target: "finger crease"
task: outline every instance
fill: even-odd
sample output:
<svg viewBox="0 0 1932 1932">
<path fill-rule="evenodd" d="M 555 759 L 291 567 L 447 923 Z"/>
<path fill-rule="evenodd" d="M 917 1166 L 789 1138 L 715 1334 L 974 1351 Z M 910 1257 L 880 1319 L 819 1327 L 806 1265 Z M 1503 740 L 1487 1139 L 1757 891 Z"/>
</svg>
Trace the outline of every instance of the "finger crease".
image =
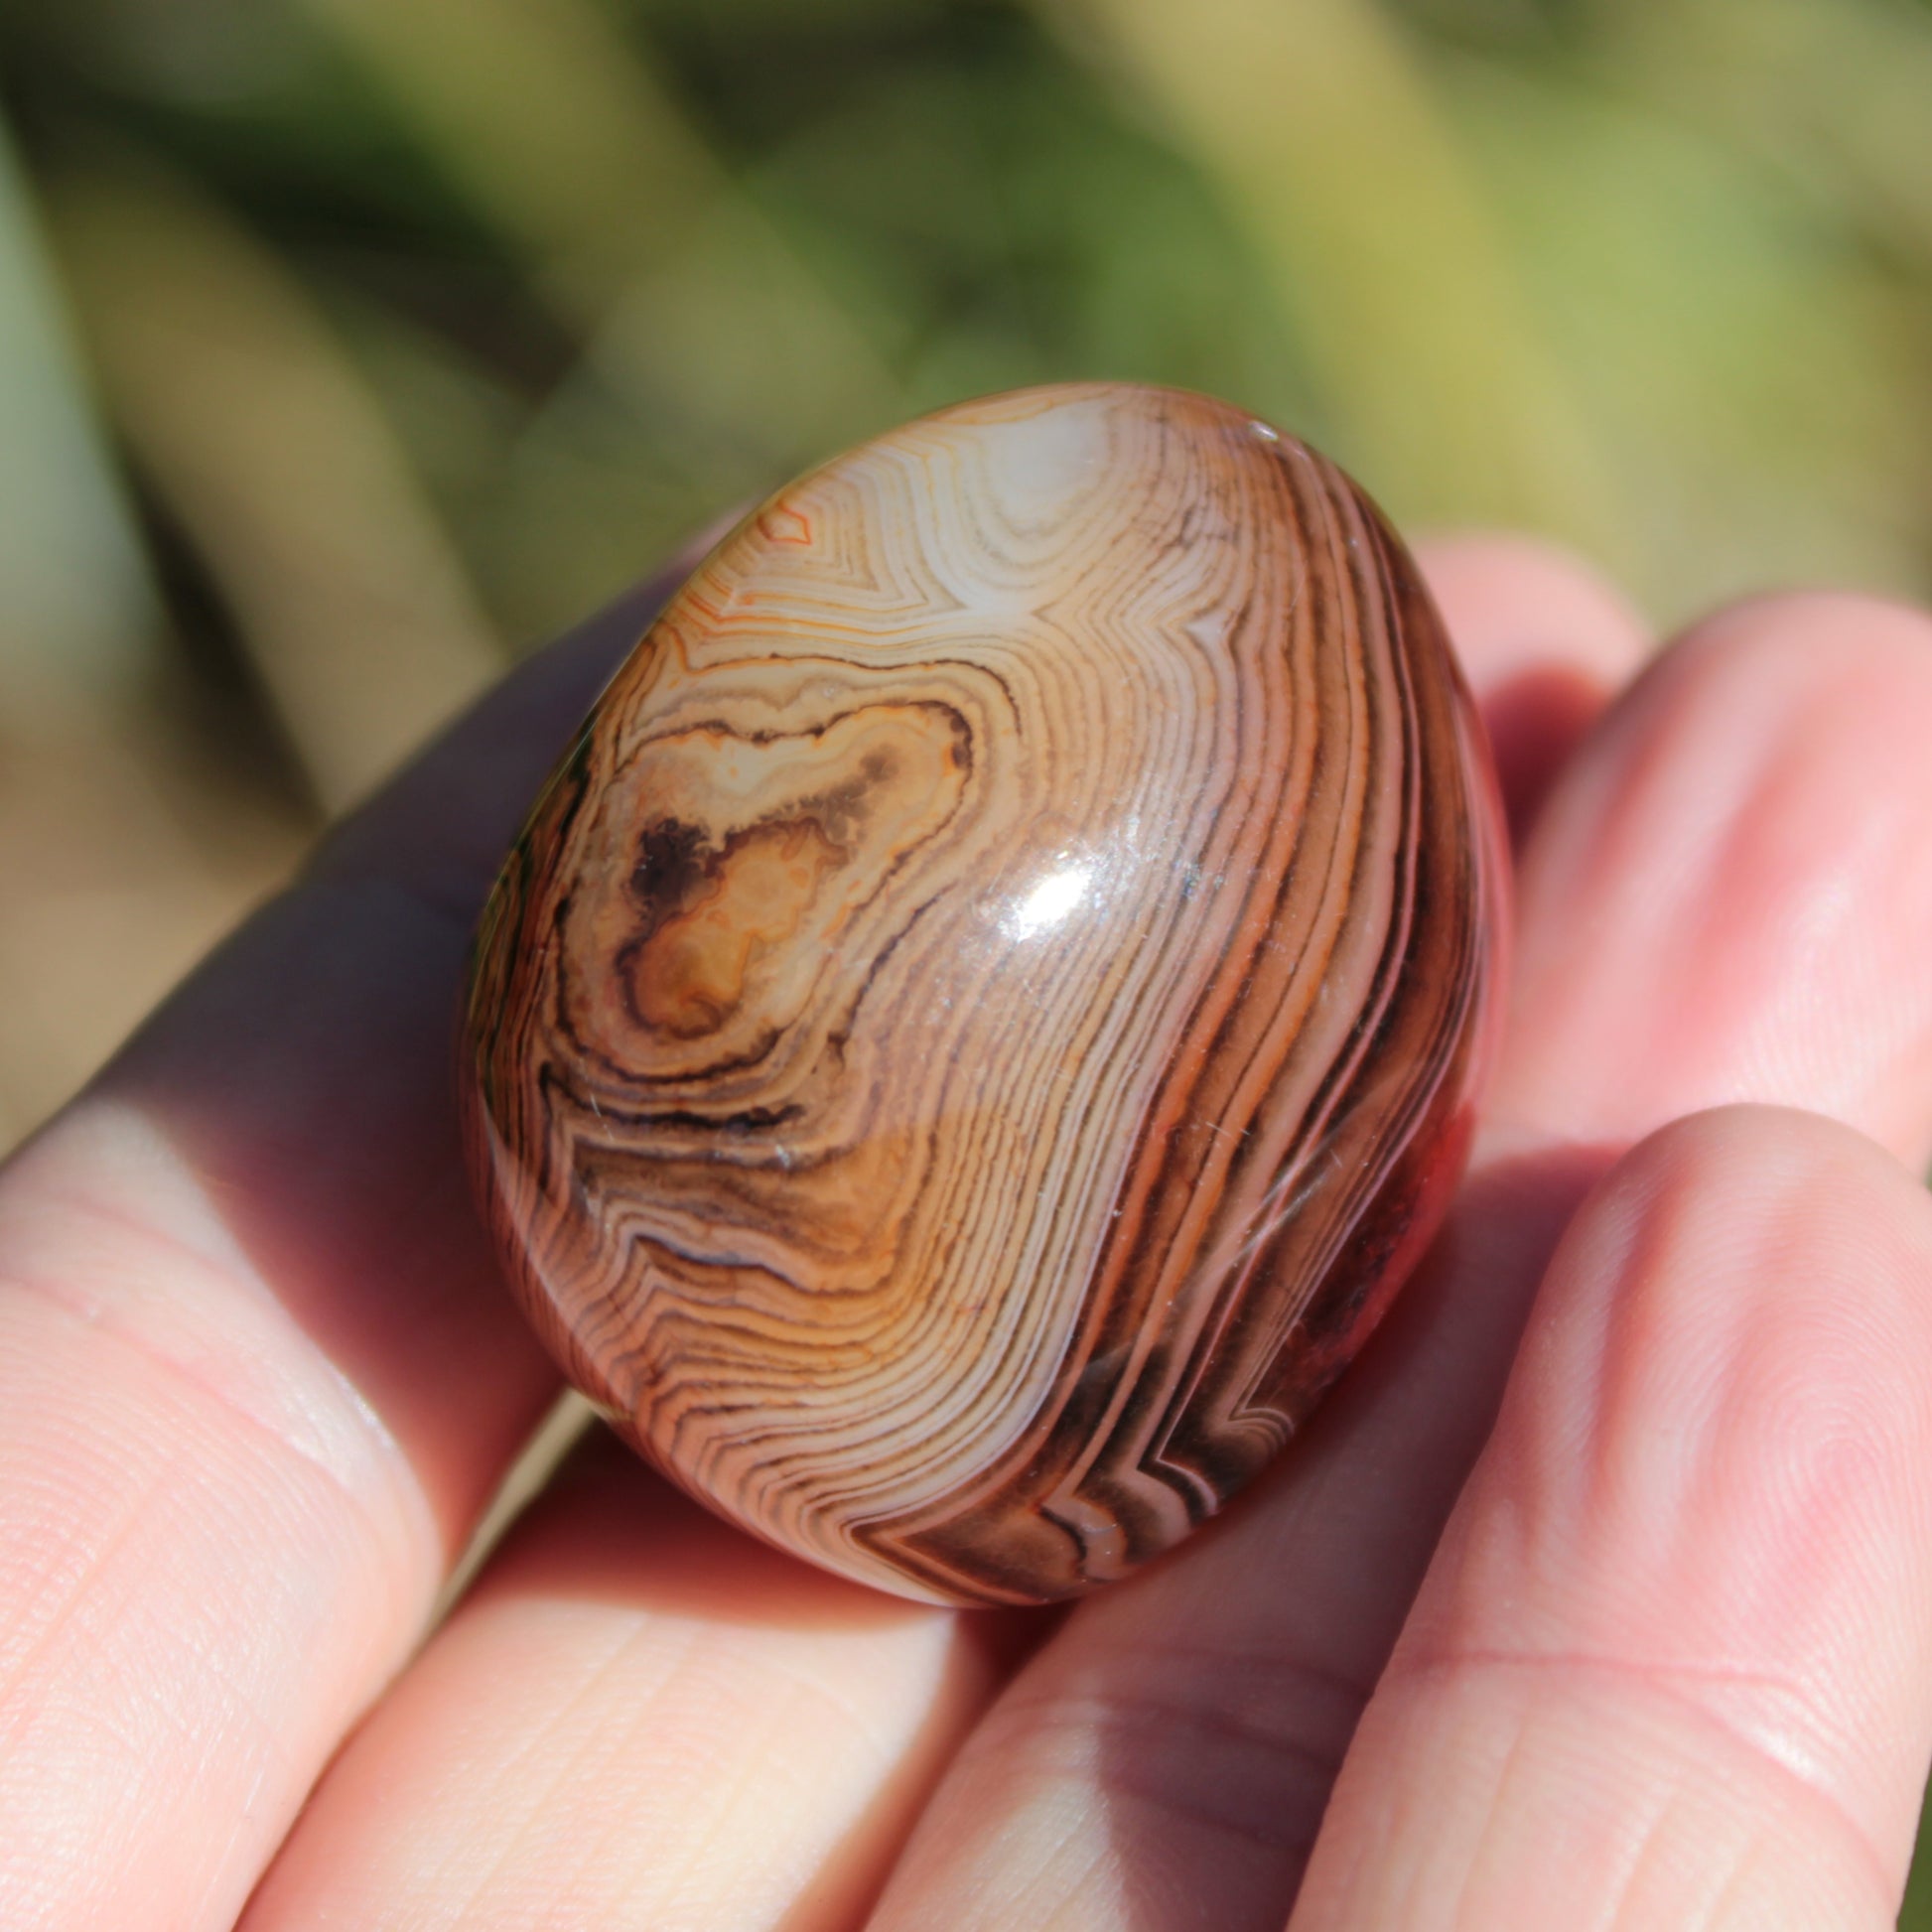
<svg viewBox="0 0 1932 1932">
<path fill-rule="evenodd" d="M 1582 1651 L 1516 1651 L 1482 1648 L 1460 1648 L 1419 1655 L 1398 1653 L 1385 1676 L 1384 1687 L 1406 1680 L 1422 1682 L 1488 1670 L 1498 1674 L 1549 1675 L 1574 1681 L 1596 1676 L 1635 1686 L 1719 1734 L 1750 1763 L 1835 1823 L 1883 1897 L 1897 1890 L 1889 1860 L 1841 1794 L 1824 1781 L 1801 1770 L 1722 1710 L 1694 1693 L 1701 1687 L 1758 1691 L 1807 1710 L 1811 1702 L 1800 1687 L 1778 1674 L 1719 1665 L 1620 1658 Z"/>
<path fill-rule="evenodd" d="M 15 1270 L 0 1277 L 0 1287 L 29 1296 L 86 1334 L 122 1347 L 147 1370 L 192 1393 L 196 1404 L 219 1412 L 249 1438 L 267 1446 L 273 1459 L 318 1475 L 373 1550 L 389 1556 L 405 1556 L 411 1569 L 421 1568 L 420 1554 L 428 1529 L 428 1506 L 405 1466 L 399 1466 L 400 1449 L 378 1417 L 325 1358 L 320 1360 L 324 1396 L 336 1414 L 347 1413 L 390 1476 L 386 1498 L 394 1510 L 384 1513 L 342 1469 L 236 1398 L 219 1379 L 165 1348 L 137 1322 L 102 1300 L 83 1296 L 58 1277 Z M 182 1245 L 204 1274 L 219 1275 L 219 1265 Z M 314 1345 L 298 1334 L 295 1345 L 314 1356 Z M 391 1512 L 393 1519 L 386 1533 L 379 1517 Z M 313 1371 L 303 1379 L 313 1388 Z"/>
</svg>

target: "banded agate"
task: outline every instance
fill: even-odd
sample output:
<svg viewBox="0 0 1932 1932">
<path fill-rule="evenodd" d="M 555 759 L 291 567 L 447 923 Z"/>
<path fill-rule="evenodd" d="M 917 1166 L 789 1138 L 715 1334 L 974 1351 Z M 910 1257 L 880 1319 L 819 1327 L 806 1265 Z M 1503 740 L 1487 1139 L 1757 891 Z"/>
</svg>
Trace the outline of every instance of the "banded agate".
<svg viewBox="0 0 1932 1932">
<path fill-rule="evenodd" d="M 1057 1599 L 1128 1572 L 1186 1536 L 1269 1462 L 1367 1335 L 1437 1223 L 1463 1160 L 1500 970 L 1501 845 L 1486 759 L 1437 618 L 1403 549 L 1356 487 L 1311 450 L 1215 400 L 1135 385 L 1069 385 L 972 402 L 877 438 L 782 490 L 721 543 L 673 599 L 614 681 L 537 803 L 482 920 L 468 1014 L 470 1141 L 483 1203 L 523 1303 L 569 1374 L 654 1463 L 730 1519 L 806 1559 L 904 1595 L 972 1604 Z"/>
</svg>

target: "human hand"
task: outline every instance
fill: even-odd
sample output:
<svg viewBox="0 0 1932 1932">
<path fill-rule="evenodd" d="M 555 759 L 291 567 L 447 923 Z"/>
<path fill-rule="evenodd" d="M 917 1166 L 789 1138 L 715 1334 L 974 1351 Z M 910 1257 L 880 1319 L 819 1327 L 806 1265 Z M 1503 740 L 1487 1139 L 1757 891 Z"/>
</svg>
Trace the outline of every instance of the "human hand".
<svg viewBox="0 0 1932 1932">
<path fill-rule="evenodd" d="M 825 1578 L 717 1524 L 604 1442 L 575 1457 L 444 1626 L 422 1641 L 443 1574 L 555 1382 L 497 1284 L 467 1202 L 449 1101 L 452 1019 L 470 917 L 532 789 L 646 606 L 613 612 L 521 675 L 331 841 L 306 877 L 205 967 L 77 1102 L 0 1173 L 0 1924 L 9 1932 L 296 1927 L 1022 1928 L 1451 1927 L 1878 1927 L 1896 1910 L 1932 1732 L 1932 1206 L 1911 1176 L 1932 1147 L 1932 623 L 1889 606 L 1821 596 L 1745 605 L 1698 627 L 1598 716 L 1643 649 L 1633 622 L 1576 569 L 1527 546 L 1478 542 L 1425 555 L 1494 733 L 1524 851 L 1514 1011 L 1481 1146 L 1449 1227 L 1381 1333 L 1275 1474 L 1188 1547 L 1058 1618 L 927 1610 Z"/>
</svg>

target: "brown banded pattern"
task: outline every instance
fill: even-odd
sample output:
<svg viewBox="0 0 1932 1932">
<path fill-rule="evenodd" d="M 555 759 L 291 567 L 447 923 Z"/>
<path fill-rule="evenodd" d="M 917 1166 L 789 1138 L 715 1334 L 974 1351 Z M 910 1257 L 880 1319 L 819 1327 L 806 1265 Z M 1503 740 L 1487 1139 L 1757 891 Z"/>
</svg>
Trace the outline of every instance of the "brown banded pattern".
<svg viewBox="0 0 1932 1932">
<path fill-rule="evenodd" d="M 1269 1461 L 1365 1336 L 1438 1220 L 1462 1161 L 1501 969 L 1501 841 L 1485 757 L 1436 616 L 1403 549 L 1356 487 L 1311 450 L 1222 403 L 1173 390 L 1099 383 L 1022 392 L 953 408 L 867 443 L 778 493 L 716 548 L 637 645 L 541 795 L 481 924 L 468 1019 L 470 1140 L 485 1208 L 524 1302 L 569 1373 L 654 1462 L 724 1514 L 785 1548 L 889 1589 L 943 1601 L 1022 1602 L 1071 1595 L 1170 1548 Z"/>
</svg>

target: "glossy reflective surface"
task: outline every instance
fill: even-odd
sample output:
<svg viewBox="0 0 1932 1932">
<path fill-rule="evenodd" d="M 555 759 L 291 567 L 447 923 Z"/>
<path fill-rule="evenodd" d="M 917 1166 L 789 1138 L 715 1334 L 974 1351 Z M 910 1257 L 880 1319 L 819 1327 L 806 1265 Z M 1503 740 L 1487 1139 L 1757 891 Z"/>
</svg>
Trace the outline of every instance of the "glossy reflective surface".
<svg viewBox="0 0 1932 1932">
<path fill-rule="evenodd" d="M 961 1602 L 1044 1600 L 1120 1575 L 1174 1543 L 1265 1465 L 1361 1342 L 1436 1223 L 1460 1165 L 1500 968 L 1500 836 L 1488 773 L 1436 618 L 1401 548 L 1344 477 L 1301 445 L 1208 398 L 1125 385 L 1077 385 L 975 402 L 877 439 L 783 490 L 713 552 L 637 647 L 542 796 L 483 918 L 469 1016 L 471 1140 L 484 1203 L 524 1302 L 569 1372 L 651 1458 L 723 1513 L 800 1555 L 898 1592 Z"/>
</svg>

